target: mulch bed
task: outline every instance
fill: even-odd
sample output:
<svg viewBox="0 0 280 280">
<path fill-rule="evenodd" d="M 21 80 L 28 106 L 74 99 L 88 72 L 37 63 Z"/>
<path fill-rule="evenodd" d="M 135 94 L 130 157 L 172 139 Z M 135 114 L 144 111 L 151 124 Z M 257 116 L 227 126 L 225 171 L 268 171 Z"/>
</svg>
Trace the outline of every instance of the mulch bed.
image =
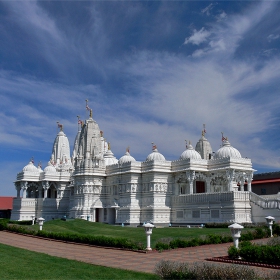
<svg viewBox="0 0 280 280">
<path fill-rule="evenodd" d="M 221 256 L 223 257 L 218 257 L 208 258 L 204 260 L 218 262 L 228 263 L 244 265 L 253 266 L 261 267 L 266 268 L 276 269 L 280 269 L 280 265 L 273 265 L 261 263 L 250 262 L 241 260 L 237 260 L 231 259 L 227 256 Z"/>
</svg>

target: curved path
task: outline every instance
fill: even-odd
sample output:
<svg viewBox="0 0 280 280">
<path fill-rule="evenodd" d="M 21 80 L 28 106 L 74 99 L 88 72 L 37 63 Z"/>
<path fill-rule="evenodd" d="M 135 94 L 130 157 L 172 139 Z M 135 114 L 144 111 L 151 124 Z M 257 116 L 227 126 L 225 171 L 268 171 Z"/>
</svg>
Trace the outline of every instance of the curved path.
<svg viewBox="0 0 280 280">
<path fill-rule="evenodd" d="M 0 243 L 33 251 L 44 253 L 54 256 L 76 260 L 92 264 L 125 269 L 137 271 L 153 273 L 156 263 L 163 259 L 168 260 L 193 263 L 194 262 L 203 262 L 207 258 L 223 256 L 226 256 L 228 247 L 232 245 L 232 243 L 210 245 L 165 251 L 160 253 L 156 252 L 142 253 L 116 249 L 96 247 L 85 245 L 69 243 L 32 237 L 4 231 L 0 231 Z M 275 271 L 275 270 L 260 268 L 255 268 L 264 271 Z"/>
</svg>

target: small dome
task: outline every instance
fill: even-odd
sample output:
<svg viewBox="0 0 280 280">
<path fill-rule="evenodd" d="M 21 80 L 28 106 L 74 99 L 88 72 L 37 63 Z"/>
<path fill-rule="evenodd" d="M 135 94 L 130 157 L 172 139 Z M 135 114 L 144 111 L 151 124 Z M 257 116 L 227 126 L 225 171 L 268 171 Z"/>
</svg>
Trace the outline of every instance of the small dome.
<svg viewBox="0 0 280 280">
<path fill-rule="evenodd" d="M 153 152 L 151 154 L 150 153 L 146 159 L 146 161 L 165 161 L 165 157 L 160 153 L 158 151 L 156 146 L 154 144 L 153 148 Z"/>
<path fill-rule="evenodd" d="M 49 160 L 48 165 L 44 170 L 45 173 L 55 173 L 56 172 L 56 168 L 52 165 L 50 161 Z"/>
<path fill-rule="evenodd" d="M 123 164 L 129 162 L 134 162 L 136 161 L 135 158 L 134 158 L 130 155 L 129 151 L 127 151 L 124 156 L 121 157 L 118 162 L 119 164 Z"/>
<path fill-rule="evenodd" d="M 38 172 L 38 170 L 34 165 L 32 161 L 31 160 L 28 164 L 28 165 L 25 166 L 22 171 L 25 172 Z"/>
<path fill-rule="evenodd" d="M 194 149 L 192 145 L 190 143 L 187 147 L 187 149 L 181 154 L 180 159 L 201 159 L 201 155 L 196 151 Z"/>
<path fill-rule="evenodd" d="M 231 146 L 228 140 L 224 140 L 223 143 L 222 147 L 216 152 L 214 157 L 215 159 L 220 158 L 228 157 L 235 158 L 241 158 L 241 155 L 239 151 Z"/>
<path fill-rule="evenodd" d="M 117 164 L 118 162 L 118 161 L 114 155 L 111 150 L 106 150 L 108 151 L 104 154 L 103 158 L 104 157 L 106 167 L 108 165 L 110 165 Z"/>
</svg>

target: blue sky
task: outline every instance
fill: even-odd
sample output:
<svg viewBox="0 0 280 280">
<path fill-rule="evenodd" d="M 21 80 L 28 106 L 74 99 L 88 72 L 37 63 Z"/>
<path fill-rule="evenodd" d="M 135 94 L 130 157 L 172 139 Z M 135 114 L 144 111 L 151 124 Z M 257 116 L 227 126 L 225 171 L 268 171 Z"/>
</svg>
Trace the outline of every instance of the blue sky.
<svg viewBox="0 0 280 280">
<path fill-rule="evenodd" d="M 221 131 L 227 137 L 232 145 L 240 151 L 242 156 L 252 158 L 253 166 L 259 172 L 275 171 L 280 169 L 280 130 L 279 126 L 280 84 L 280 1 L 99 1 L 1 1 L 0 6 L 0 123 L 0 141 L 1 145 L 0 164 L 0 195 L 17 195 L 12 181 L 33 156 L 36 164 L 41 161 L 44 168 L 49 160 L 57 130 L 57 121 L 63 124 L 72 148 L 77 128 L 77 114 L 86 119 L 85 99 L 89 99 L 89 105 L 93 110 L 93 115 L 111 146 L 113 152 L 118 159 L 125 153 L 126 146 L 130 146 L 131 153 L 138 161 L 143 161 L 151 151 L 151 142 L 155 142 L 160 152 L 169 160 L 178 159 L 185 148 L 185 139 L 190 140 L 194 146 L 201 136 L 202 124 L 206 124 L 207 136 L 214 152 L 221 146 Z"/>
</svg>

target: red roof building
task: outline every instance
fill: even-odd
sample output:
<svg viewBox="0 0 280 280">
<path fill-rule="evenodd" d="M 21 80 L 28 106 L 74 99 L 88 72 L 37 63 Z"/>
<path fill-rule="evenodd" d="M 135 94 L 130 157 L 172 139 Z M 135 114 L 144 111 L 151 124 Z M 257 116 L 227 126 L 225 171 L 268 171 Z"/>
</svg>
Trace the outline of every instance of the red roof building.
<svg viewBox="0 0 280 280">
<path fill-rule="evenodd" d="M 0 218 L 10 218 L 11 214 L 11 211 L 13 207 L 13 198 L 15 197 L 6 197 L 2 196 L 4 197 L 0 197 Z"/>
</svg>

